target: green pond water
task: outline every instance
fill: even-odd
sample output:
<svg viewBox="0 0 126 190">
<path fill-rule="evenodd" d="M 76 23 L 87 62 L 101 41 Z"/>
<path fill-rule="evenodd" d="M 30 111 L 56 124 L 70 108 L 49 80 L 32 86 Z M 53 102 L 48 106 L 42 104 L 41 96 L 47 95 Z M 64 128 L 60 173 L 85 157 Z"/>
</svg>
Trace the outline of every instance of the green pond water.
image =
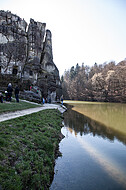
<svg viewBox="0 0 126 190">
<path fill-rule="evenodd" d="M 78 102 L 80 101 L 76 102 L 68 101 L 70 105 L 74 106 L 72 109 L 100 123 L 106 126 L 123 133 L 124 134 L 126 134 L 126 104 L 110 103 L 106 103 L 88 102 Z"/>
<path fill-rule="evenodd" d="M 102 190 L 126 190 L 126 104 L 106 103 L 84 102 L 66 101 L 68 109 L 64 114 L 64 127 L 62 128 L 62 132 L 65 137 L 60 143 L 59 147 L 63 157 L 59 157 L 56 161 L 54 179 L 50 188 L 50 190 Z"/>
</svg>

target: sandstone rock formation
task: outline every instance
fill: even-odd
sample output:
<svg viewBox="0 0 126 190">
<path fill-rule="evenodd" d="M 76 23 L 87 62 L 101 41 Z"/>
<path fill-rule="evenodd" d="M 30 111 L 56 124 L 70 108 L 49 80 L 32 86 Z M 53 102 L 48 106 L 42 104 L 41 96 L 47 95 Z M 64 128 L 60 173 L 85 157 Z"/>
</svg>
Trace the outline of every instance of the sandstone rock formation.
<svg viewBox="0 0 126 190">
<path fill-rule="evenodd" d="M 53 102 L 56 98 L 61 96 L 61 87 L 59 75 L 59 71 L 53 61 L 52 44 L 52 40 L 51 31 L 46 29 L 46 23 L 37 22 L 30 18 L 29 26 L 25 20 L 20 18 L 19 16 L 15 15 L 8 11 L 0 11 L 0 76 L 0 87 L 5 87 L 10 79 L 14 87 L 18 83 L 22 90 L 29 90 L 29 86 L 32 85 L 34 90 L 35 89 L 40 91 L 41 96 L 48 98 L 51 98 Z M 5 76 L 6 80 L 3 80 Z"/>
</svg>

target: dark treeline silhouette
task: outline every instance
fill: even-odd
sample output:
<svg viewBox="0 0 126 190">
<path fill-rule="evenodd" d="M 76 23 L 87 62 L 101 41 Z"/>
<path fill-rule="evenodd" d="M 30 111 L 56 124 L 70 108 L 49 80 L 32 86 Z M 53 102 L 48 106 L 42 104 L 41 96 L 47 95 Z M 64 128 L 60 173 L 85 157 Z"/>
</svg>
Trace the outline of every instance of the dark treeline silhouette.
<svg viewBox="0 0 126 190">
<path fill-rule="evenodd" d="M 75 100 L 92 101 L 113 102 L 126 102 L 126 59 L 117 64 L 116 65 L 114 61 L 107 63 L 106 63 L 99 65 L 96 62 L 93 67 L 85 66 L 82 62 L 82 65 L 77 64 L 76 67 L 72 66 L 70 70 L 65 71 L 64 75 L 61 78 L 62 83 L 63 95 L 65 99 Z"/>
</svg>

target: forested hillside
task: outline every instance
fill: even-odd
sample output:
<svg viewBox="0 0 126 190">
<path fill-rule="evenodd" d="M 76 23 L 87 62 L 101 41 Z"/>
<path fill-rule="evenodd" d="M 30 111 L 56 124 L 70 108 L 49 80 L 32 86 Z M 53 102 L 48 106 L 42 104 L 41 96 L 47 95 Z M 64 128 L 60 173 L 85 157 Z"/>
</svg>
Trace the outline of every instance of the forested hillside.
<svg viewBox="0 0 126 190">
<path fill-rule="evenodd" d="M 80 67 L 78 63 L 75 68 L 73 65 L 70 70 L 66 71 L 65 72 L 61 79 L 62 81 L 63 94 L 65 99 L 89 101 L 94 101 L 115 102 L 126 102 L 126 60 L 124 60 L 115 65 L 115 62 L 103 63 L 105 64 L 98 65 L 96 62 L 93 67 L 85 66 L 83 63 Z"/>
</svg>

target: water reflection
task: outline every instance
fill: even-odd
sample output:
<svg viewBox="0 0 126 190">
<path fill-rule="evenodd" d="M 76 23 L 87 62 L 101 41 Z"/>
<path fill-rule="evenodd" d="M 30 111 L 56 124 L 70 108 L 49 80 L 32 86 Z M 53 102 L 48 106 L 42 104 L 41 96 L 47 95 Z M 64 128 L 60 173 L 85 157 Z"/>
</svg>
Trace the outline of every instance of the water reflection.
<svg viewBox="0 0 126 190">
<path fill-rule="evenodd" d="M 79 133 L 81 136 L 84 135 L 89 134 L 89 133 L 93 135 L 94 136 L 99 136 L 105 139 L 106 138 L 110 140 L 110 141 L 114 141 L 114 139 L 117 139 L 122 142 L 126 145 L 126 134 L 114 129 L 110 127 L 108 127 L 94 120 L 90 119 L 90 118 L 83 115 L 77 112 L 72 110 L 71 107 L 72 106 L 67 105 L 68 110 L 66 111 L 68 112 L 64 113 L 64 122 L 65 126 L 70 127 L 68 128 L 74 129 L 75 133 Z"/>
<path fill-rule="evenodd" d="M 122 133 L 126 135 L 126 104 L 112 103 L 108 103 L 90 102 L 81 102 L 77 101 L 77 102 L 72 101 L 68 104 L 75 106 L 72 109 L 96 121 L 97 121 L 102 124 L 106 126 L 114 129 L 117 130 Z"/>
<path fill-rule="evenodd" d="M 115 161 L 108 158 L 110 157 L 107 157 L 104 155 L 93 146 L 85 141 L 84 140 L 82 137 L 81 139 L 79 135 L 77 138 L 77 139 L 80 144 L 91 156 L 100 166 L 101 164 L 101 166 L 108 174 L 110 176 L 116 181 L 122 185 L 122 186 L 126 188 L 126 179 L 125 181 L 126 172 L 124 172 L 120 166 L 116 163 L 113 162 Z"/>
<path fill-rule="evenodd" d="M 62 157 L 58 158 L 56 162 L 55 170 L 55 174 L 53 182 L 49 190 L 67 190 L 65 189 L 74 190 L 78 190 L 76 189 L 85 190 L 105 190 L 109 189 L 118 190 L 122 190 L 126 189 L 126 166 L 125 162 L 126 156 L 126 135 L 112 128 L 102 125 L 98 122 L 94 121 L 87 117 L 70 109 L 72 108 L 68 106 L 68 109 L 66 113 L 64 113 L 64 126 L 62 129 L 62 133 L 65 137 L 60 144 L 60 150 L 62 153 Z M 120 141 L 124 143 L 120 143 Z"/>
</svg>

